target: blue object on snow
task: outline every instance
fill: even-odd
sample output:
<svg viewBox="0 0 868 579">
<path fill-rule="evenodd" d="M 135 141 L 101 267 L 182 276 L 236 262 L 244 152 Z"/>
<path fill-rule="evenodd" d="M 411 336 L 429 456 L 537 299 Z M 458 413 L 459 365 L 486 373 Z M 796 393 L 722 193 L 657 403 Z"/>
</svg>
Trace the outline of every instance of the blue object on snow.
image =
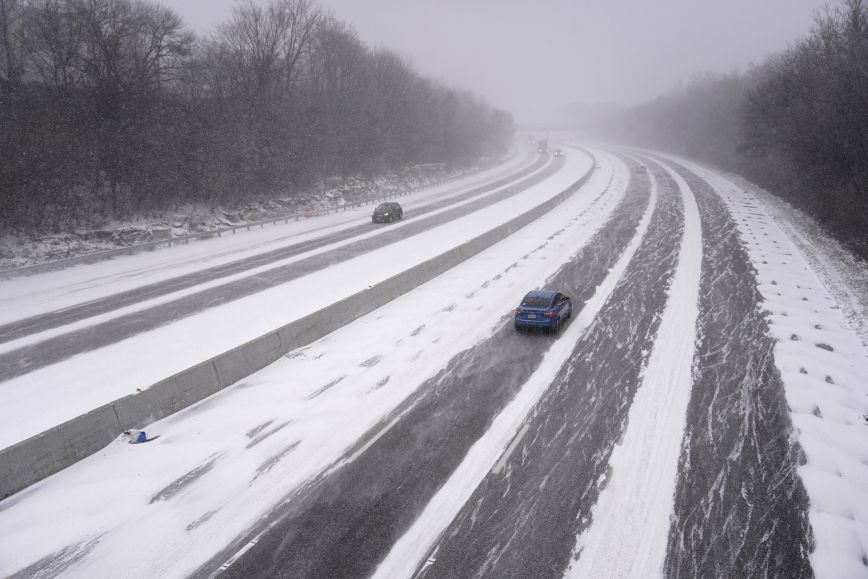
<svg viewBox="0 0 868 579">
<path fill-rule="evenodd" d="M 143 431 L 132 430 L 128 430 L 123 433 L 123 437 L 129 444 L 133 444 L 147 442 L 149 441 L 145 432 Z"/>
</svg>

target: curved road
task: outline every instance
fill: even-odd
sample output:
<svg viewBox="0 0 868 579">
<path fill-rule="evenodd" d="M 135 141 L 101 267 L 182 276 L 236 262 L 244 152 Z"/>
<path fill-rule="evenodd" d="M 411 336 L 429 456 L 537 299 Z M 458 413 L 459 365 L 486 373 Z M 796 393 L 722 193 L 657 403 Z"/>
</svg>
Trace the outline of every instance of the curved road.
<svg viewBox="0 0 868 579">
<path fill-rule="evenodd" d="M 694 380 L 687 415 L 664 572 L 668 576 L 812 576 L 807 556 L 811 542 L 806 495 L 795 473 L 797 449 L 792 446 L 782 384 L 774 368 L 767 325 L 757 305 L 760 301 L 753 272 L 735 233 L 734 223 L 708 184 L 682 166 L 658 159 L 646 159 L 647 172 L 626 156 L 634 175 L 627 193 L 605 226 L 548 283 L 573 293 L 576 310 L 591 298 L 636 233 L 643 212 L 652 211 L 649 225 L 613 291 L 560 363 L 560 368 L 496 465 L 485 476 L 453 518 L 433 539 L 422 558 L 403 550 L 401 540 L 423 516 L 429 516 L 439 493 L 449 494 L 465 457 L 532 377 L 558 337 L 516 334 L 507 322 L 491 338 L 457 356 L 335 466 L 267 520 L 199 570 L 198 576 L 253 577 L 359 577 L 371 575 L 433 577 L 563 577 L 576 557 L 576 540 L 593 525 L 593 510 L 611 472 L 609 459 L 628 426 L 627 418 L 657 334 L 684 234 L 683 197 L 693 194 L 701 216 L 703 253 Z M 671 176 L 677 173 L 690 187 L 683 191 Z M 394 568 L 390 561 L 410 558 Z"/>
<path fill-rule="evenodd" d="M 553 276 L 535 282 L 573 295 L 573 319 L 556 335 L 515 332 L 509 308 L 488 336 L 463 350 L 451 349 L 411 393 L 358 428 L 364 435 L 323 455 L 324 438 L 314 437 L 315 449 L 326 466 L 298 476 L 307 482 L 288 490 L 282 477 L 275 481 L 282 502 L 194 572 L 194 577 L 443 577 L 554 578 L 583 576 L 750 577 L 813 577 L 810 500 L 798 470 L 806 455 L 798 444 L 756 273 L 726 204 L 696 166 L 648 153 L 618 152 L 630 172 L 629 184 L 620 179 L 616 196 L 607 197 L 604 178 L 580 210 L 605 225 L 581 240 Z M 504 190 L 455 207 L 395 229 L 271 271 L 263 276 L 154 308 L 155 318 L 120 319 L 74 335 L 82 343 L 112 341 L 219 300 L 228 300 L 430 228 L 515 193 L 558 169 L 554 164 Z M 210 457 L 150 495 L 150 505 L 183 500 L 200 485 L 217 483 L 219 467 L 242 471 L 222 453 Z M 262 492 L 253 482 L 279 464 L 288 472 L 300 468 L 293 452 L 310 441 L 293 437 L 246 465 L 238 485 Z M 77 549 L 61 550 L 23 570 L 21 576 L 74 567 L 100 539 L 86 538 Z M 662 411 L 634 420 L 654 380 L 665 386 L 678 385 L 681 405 L 661 395 L 662 405 L 677 407 L 678 421 Z M 622 511 L 605 510 L 623 489 L 659 484 L 661 471 L 666 477 L 660 508 L 647 517 L 639 493 L 625 497 Z M 272 421 L 256 414 L 259 425 L 242 434 L 249 449 L 294 427 L 291 417 Z M 646 422 L 656 427 L 643 443 L 668 448 L 672 470 L 654 470 L 657 454 L 625 455 Z M 0 377 L 28 371 L 23 361 L 37 353 L 23 349 L 0 357 Z M 673 338 L 671 322 L 680 308 L 690 309 L 689 331 Z M 179 533 L 190 539 L 216 514 L 213 506 Z M 654 352 L 671 352 L 685 342 L 677 375 Z M 312 392 L 304 401 L 339 392 L 342 376 Z M 538 242 L 542 248 L 576 226 L 579 216 Z M 46 356 L 61 359 L 77 349 L 58 340 Z M 604 555 L 618 552 L 617 533 L 632 533 L 617 561 Z M 591 543 L 595 536 L 610 537 L 606 545 Z M 678 293 L 686 279 L 691 291 Z"/>
</svg>

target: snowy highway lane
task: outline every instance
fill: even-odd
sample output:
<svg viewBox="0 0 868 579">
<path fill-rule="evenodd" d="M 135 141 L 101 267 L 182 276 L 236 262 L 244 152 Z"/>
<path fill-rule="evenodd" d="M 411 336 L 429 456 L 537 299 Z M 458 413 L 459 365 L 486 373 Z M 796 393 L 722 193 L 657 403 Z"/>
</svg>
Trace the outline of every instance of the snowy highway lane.
<svg viewBox="0 0 868 579">
<path fill-rule="evenodd" d="M 700 516 L 685 517 L 684 533 L 673 528 L 671 542 L 688 538 L 687 553 L 696 549 L 688 544 L 697 541 L 702 558 L 694 554 L 687 570 L 734 568 L 758 574 L 829 577 L 868 577 L 868 349 L 859 336 L 866 320 L 851 320 L 847 303 L 837 303 L 832 296 L 853 293 L 844 280 L 823 276 L 831 286 L 824 284 L 812 266 L 817 256 L 805 257 L 800 247 L 822 255 L 824 247 L 806 248 L 807 239 L 787 237 L 799 225 L 776 213 L 774 206 L 764 206 L 761 196 L 696 163 L 678 159 L 686 176 L 706 182 L 709 201 L 719 198 L 732 218 L 723 228 L 729 238 L 737 234 L 750 265 L 737 291 L 725 290 L 739 301 L 749 294 L 760 310 L 765 337 L 759 340 L 750 360 L 736 347 L 730 348 L 759 380 L 743 380 L 726 405 L 737 420 L 718 412 L 720 424 L 711 425 L 718 448 L 704 456 L 719 455 L 718 468 L 723 467 L 701 505 L 686 497 L 684 511 L 692 504 L 694 514 L 719 510 L 704 517 L 709 522 L 693 527 Z M 673 552 L 671 562 L 683 568 L 688 557 Z M 840 264 L 818 263 L 825 272 L 839 271 Z M 735 430 L 744 432 L 743 441 L 726 433 Z M 731 262 L 737 264 L 746 260 L 743 253 Z M 739 360 L 727 359 L 727 365 L 739 366 Z M 696 470 L 709 468 L 708 464 L 698 463 Z M 720 545 L 731 545 L 727 552 Z"/>
<path fill-rule="evenodd" d="M 3 543 L 0 559 L 8 566 L 14 553 L 19 568 L 42 560 L 41 568 L 67 568 L 64 574 L 84 576 L 108 575 L 121 567 L 138 576 L 183 575 L 213 556 L 216 548 L 227 545 L 312 478 L 334 464 L 393 409 L 458 353 L 489 335 L 527 289 L 541 284 L 571 253 L 566 249 L 588 238 L 603 223 L 623 194 L 628 172 L 621 162 L 604 154 L 591 179 L 560 208 L 451 271 L 217 395 L 147 428 L 162 435 L 157 441 L 139 447 L 117 444 L 3 502 L 0 534 L 13 540 Z M 155 540 L 139 547 L 135 566 L 128 559 L 125 530 L 133 521 L 142 534 Z M 36 500 L 72 524 L 49 531 L 56 517 L 36 523 L 30 500 Z M 500 209 L 504 215 L 513 215 L 524 206 L 522 201 Z M 467 231 L 467 224 L 456 220 L 455 231 Z M 583 155 L 572 152 L 581 172 Z"/>
<path fill-rule="evenodd" d="M 782 381 L 774 366 L 773 341 L 765 315 L 759 306 L 761 299 L 747 253 L 739 243 L 735 222 L 709 184 L 679 165 L 675 166 L 696 194 L 706 241 L 702 278 L 694 394 L 690 403 L 669 545 L 667 573 L 672 576 L 761 576 L 806 577 L 811 573 L 807 557 L 812 536 L 807 519 L 807 499 L 803 485 L 795 473 L 797 449 L 791 442 L 791 422 L 787 414 Z"/>
<path fill-rule="evenodd" d="M 391 424 L 391 416 L 383 421 L 392 426 L 364 452 L 315 485 L 289 505 L 284 518 L 226 571 L 228 577 L 274 576 L 349 577 L 370 575 L 403 531 L 408 529 L 425 505 L 481 437 L 496 427 L 493 422 L 500 413 L 513 414 L 511 402 L 546 382 L 548 374 L 562 365 L 567 349 L 594 317 L 579 313 L 579 305 L 593 297 L 597 287 L 605 281 L 610 270 L 633 236 L 648 199 L 647 187 L 632 185 L 603 228 L 585 229 L 612 210 L 596 204 L 578 214 L 566 228 L 554 230 L 552 236 L 568 247 L 577 247 L 577 253 L 545 282 L 539 278 L 524 287 L 547 286 L 565 290 L 575 297 L 576 317 L 557 340 L 538 334 L 517 334 L 509 321 L 499 324 L 491 337 L 458 354 L 443 369 L 420 386 L 415 395 L 393 413 L 398 422 Z M 396 557 L 412 571 L 413 558 L 398 544 Z M 493 463 L 500 448 L 495 444 L 486 457 Z M 416 549 L 425 545 L 414 536 L 409 542 Z M 444 516 L 448 511 L 435 507 L 436 516 Z M 390 569 L 384 576 L 405 576 Z M 515 430 L 506 429 L 507 442 Z M 615 182 L 613 188 L 627 184 Z"/>
<path fill-rule="evenodd" d="M 146 427 L 160 439 L 140 446 L 116 444 L 0 503 L 0 575 L 41 576 L 218 577 L 617 577 L 692 576 L 868 577 L 868 354 L 804 259 L 750 192 L 700 165 L 654 153 L 596 153 L 598 167 L 586 184 L 555 210 L 443 275 L 182 412 Z M 567 290 L 574 298 L 574 317 L 557 336 L 515 333 L 510 310 L 527 289 L 544 286 Z"/>
<path fill-rule="evenodd" d="M 227 301 L 226 286 L 190 289 L 191 293 L 156 308 L 157 316 L 135 310 L 122 318 L 94 326 L 102 317 L 91 318 L 84 328 L 23 348 L 27 355 L 21 358 L 21 350 L 4 353 L 10 373 L 33 357 L 42 363 L 61 352 L 84 350 L 80 354 L 0 382 L 0 404 L 14 416 L 27 418 L 0 424 L 0 449 L 128 394 L 132 394 L 174 374 L 365 289 L 465 241 L 558 194 L 590 170 L 592 161 L 583 153 L 576 151 L 564 161 L 548 165 L 523 181 L 557 170 L 539 182 L 506 186 L 415 221 L 411 218 L 387 228 L 377 227 L 366 238 L 274 264 L 266 271 L 253 270 L 234 283 L 246 294 L 251 285 L 263 290 L 245 298 Z M 189 316 L 176 308 L 190 300 L 210 307 Z M 105 333 L 117 321 L 123 332 L 112 342 Z M 147 332 L 125 337 L 124 328 L 153 328 Z M 48 408 L 40 402 L 46 399 L 55 400 Z M 45 349 L 53 343 L 57 350 Z M 183 317 L 173 319 L 172 312 Z"/>
<path fill-rule="evenodd" d="M 259 241 L 243 236 L 220 247 L 222 240 L 212 239 L 215 245 L 208 254 L 197 253 L 197 259 L 177 263 L 171 247 L 163 251 L 168 263 L 162 263 L 160 267 L 144 268 L 124 260 L 79 272 L 55 272 L 0 285 L 3 307 L 0 311 L 0 345 L 21 339 L 136 304 L 192 288 L 199 290 L 208 282 L 219 281 L 221 285 L 274 267 L 293 257 L 310 254 L 321 248 L 334 248 L 346 241 L 375 237 L 382 227 L 372 227 L 367 208 L 352 208 L 350 220 L 346 212 L 319 220 L 330 224 L 305 222 L 269 229 L 270 235 Z M 537 174 L 531 182 L 551 173 L 553 168 L 542 171 L 547 163 L 547 157 L 537 156 L 535 161 L 483 185 L 472 179 L 460 192 L 438 191 L 438 196 L 426 191 L 401 198 L 409 213 L 408 217 L 416 221 L 423 216 L 439 215 L 438 220 L 428 222 L 429 227 L 442 221 L 445 210 L 460 206 L 473 211 L 469 203 L 475 199 L 484 199 L 490 203 L 522 189 L 525 178 Z M 88 276 L 87 281 L 76 282 L 74 273 Z M 0 352 L 12 349 L 6 344 Z M 131 281 L 136 285 L 124 286 Z M 165 277 L 167 268 L 171 276 Z M 176 245 L 177 250 L 187 249 Z M 237 290 L 229 296 L 237 296 Z"/>
<path fill-rule="evenodd" d="M 137 289 L 208 268 L 221 266 L 280 248 L 287 244 L 310 241 L 370 221 L 371 205 L 274 226 L 257 228 L 221 237 L 202 240 L 57 271 L 5 280 L 0 285 L 0 324 L 7 326 L 22 320 L 104 299 L 115 294 Z M 518 153 L 505 163 L 444 185 L 435 186 L 400 198 L 402 203 L 421 206 L 462 195 L 471 190 L 481 188 L 537 165 L 540 160 L 535 150 L 520 146 Z"/>
<path fill-rule="evenodd" d="M 351 258 L 435 228 L 460 216 L 479 210 L 516 195 L 557 172 L 563 164 L 559 162 L 547 163 L 544 157 L 528 168 L 492 186 L 472 189 L 468 192 L 408 209 L 409 217 L 405 223 L 387 228 L 372 226 L 368 221 L 308 240 L 290 244 L 234 261 L 165 280 L 10 323 L 0 327 L 0 340 L 7 343 L 0 346 L 0 380 L 6 380 L 81 353 L 136 335 L 207 309 L 244 298 L 264 290 L 315 272 Z"/>
<path fill-rule="evenodd" d="M 626 426 L 626 418 L 666 302 L 666 288 L 675 268 L 683 224 L 683 214 L 677 186 L 664 172 L 652 165 L 658 200 L 638 248 L 588 331 L 575 342 L 565 363 L 525 423 L 528 431 L 500 469 L 492 469 L 449 527 L 444 530 L 424 570 L 424 577 L 549 577 L 564 573 L 579 530 L 588 524 L 590 509 L 595 503 L 612 449 Z M 607 234 L 599 241 L 608 247 Z"/>
</svg>

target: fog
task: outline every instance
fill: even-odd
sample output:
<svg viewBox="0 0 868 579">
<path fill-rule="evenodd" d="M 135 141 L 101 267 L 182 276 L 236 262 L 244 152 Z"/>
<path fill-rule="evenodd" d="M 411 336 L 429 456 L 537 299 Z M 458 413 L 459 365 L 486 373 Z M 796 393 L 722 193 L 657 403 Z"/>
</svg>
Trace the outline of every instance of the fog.
<svg viewBox="0 0 868 579">
<path fill-rule="evenodd" d="M 519 1 L 512 0 L 319 0 L 318 4 L 357 29 L 365 43 L 394 49 L 409 58 L 421 72 L 454 86 L 475 91 L 492 104 L 512 113 L 520 125 L 554 123 L 563 107 L 571 102 L 637 104 L 668 92 L 698 72 L 725 72 L 744 69 L 771 53 L 782 50 L 808 31 L 816 10 L 823 6 L 826 0 L 731 0 L 724 2 L 673 0 L 611 2 L 566 0 Z M 234 0 L 173 0 L 170 4 L 196 32 L 206 33 L 228 17 Z"/>
</svg>

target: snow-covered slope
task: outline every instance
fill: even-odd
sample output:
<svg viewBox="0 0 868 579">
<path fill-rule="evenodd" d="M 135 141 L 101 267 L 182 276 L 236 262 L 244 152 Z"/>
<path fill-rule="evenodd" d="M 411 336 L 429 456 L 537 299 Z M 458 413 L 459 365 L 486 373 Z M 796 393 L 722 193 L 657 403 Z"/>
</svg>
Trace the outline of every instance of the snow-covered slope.
<svg viewBox="0 0 868 579">
<path fill-rule="evenodd" d="M 758 278 L 760 290 L 770 317 L 770 330 L 777 342 L 774 352 L 776 366 L 781 374 L 794 428 L 793 436 L 805 454 L 798 471 L 810 499 L 810 522 L 816 543 L 810 561 L 817 577 L 868 577 L 868 396 L 868 350 L 856 331 L 864 329 L 865 320 L 853 315 L 864 298 L 851 300 L 846 297 L 853 295 L 841 281 L 836 284 L 838 296 L 845 296 L 842 305 L 826 287 L 811 264 L 826 251 L 804 236 L 788 237 L 799 225 L 788 220 L 772 201 L 771 206 L 744 181 L 738 184 L 697 164 L 683 163 L 713 185 L 734 217 Z M 843 266 L 830 264 L 824 269 L 829 276 Z"/>
</svg>

